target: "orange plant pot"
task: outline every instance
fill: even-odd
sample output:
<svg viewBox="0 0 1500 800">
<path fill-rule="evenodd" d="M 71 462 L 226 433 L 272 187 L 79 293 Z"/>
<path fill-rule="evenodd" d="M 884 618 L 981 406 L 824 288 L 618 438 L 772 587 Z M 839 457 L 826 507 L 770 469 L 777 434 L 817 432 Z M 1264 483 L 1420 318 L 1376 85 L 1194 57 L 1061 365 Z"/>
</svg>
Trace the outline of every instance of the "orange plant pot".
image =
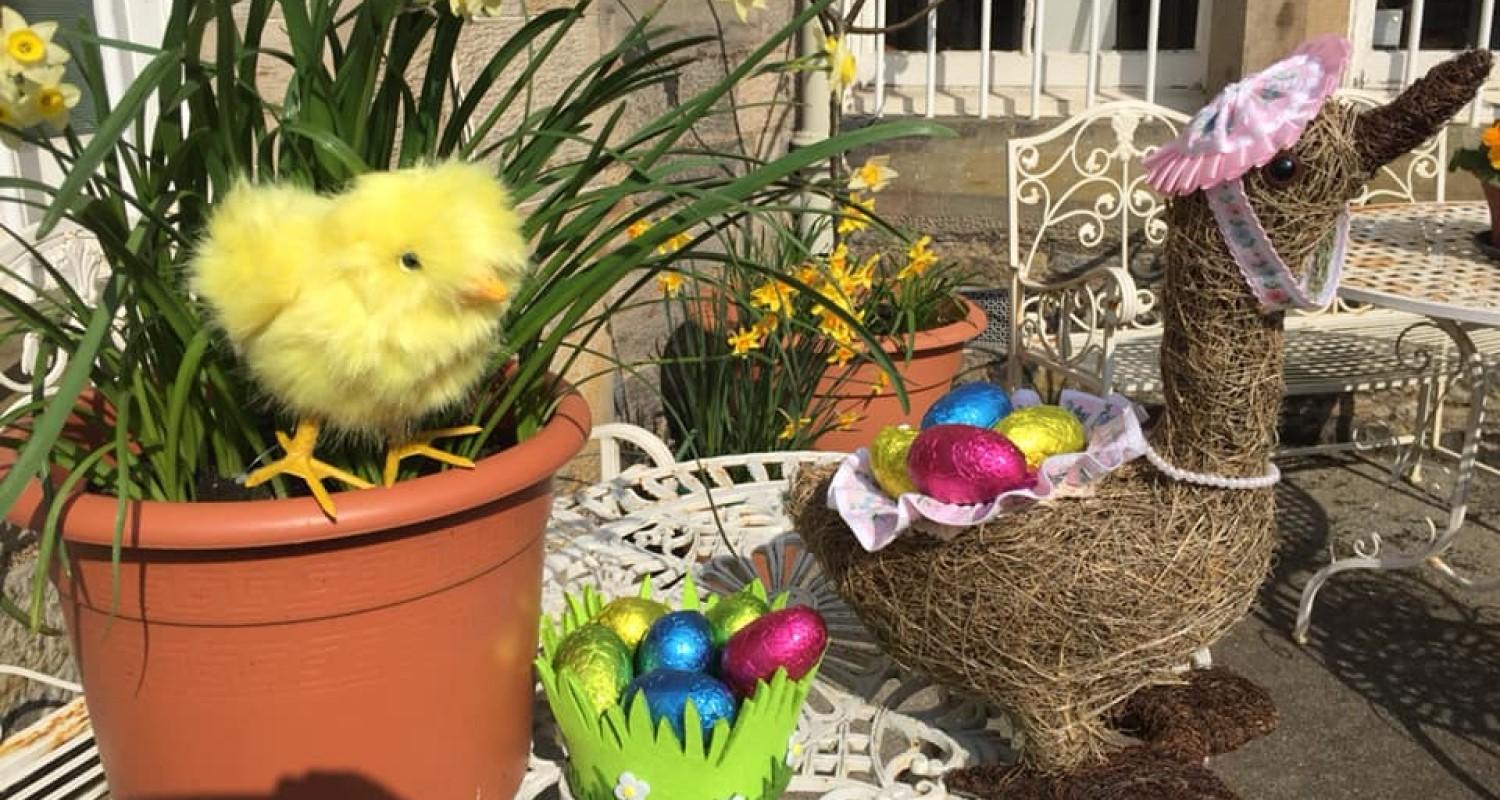
<svg viewBox="0 0 1500 800">
<path fill-rule="evenodd" d="M 448 471 L 384 488 L 338 493 L 339 521 L 330 523 L 311 498 L 244 502 L 130 503 L 117 579 L 110 559 L 116 499 L 84 493 L 71 502 L 61 521 L 69 569 L 53 571 L 105 770 L 115 800 L 186 800 L 190 798 L 338 798 L 344 800 L 513 798 L 526 770 L 530 742 L 545 527 L 550 513 L 552 475 L 586 444 L 591 422 L 587 403 L 568 386 L 558 411 L 539 434 L 466 470 Z M 35 482 L 7 517 L 16 524 L 39 530 L 47 509 Z"/>
<path fill-rule="evenodd" d="M 859 419 L 842 430 L 832 430 L 818 437 L 813 446 L 823 451 L 850 452 L 869 445 L 882 427 L 905 422 L 915 426 L 931 406 L 947 392 L 962 369 L 964 345 L 985 331 L 987 319 L 983 311 L 966 298 L 959 298 L 966 310 L 964 318 L 953 323 L 915 334 L 908 359 L 905 337 L 882 338 L 883 351 L 896 364 L 908 396 L 909 410 L 903 411 L 899 397 L 894 390 L 882 388 L 878 381 L 884 372 L 874 363 L 863 363 L 850 372 L 825 376 L 819 390 L 820 395 L 834 399 L 836 414 L 855 413 Z"/>
<path fill-rule="evenodd" d="M 1491 224 L 1490 241 L 1491 246 L 1500 248 L 1500 186 L 1486 181 L 1480 181 L 1489 208 Z"/>
</svg>

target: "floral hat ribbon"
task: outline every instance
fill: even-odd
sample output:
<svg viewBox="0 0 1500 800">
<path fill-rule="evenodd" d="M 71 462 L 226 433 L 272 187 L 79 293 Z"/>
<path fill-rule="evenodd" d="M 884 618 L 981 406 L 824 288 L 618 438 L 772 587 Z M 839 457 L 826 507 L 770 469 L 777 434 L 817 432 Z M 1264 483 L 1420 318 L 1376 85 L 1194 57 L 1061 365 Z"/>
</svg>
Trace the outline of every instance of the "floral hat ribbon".
<svg viewBox="0 0 1500 800">
<path fill-rule="evenodd" d="M 1193 118 L 1177 138 L 1154 151 L 1144 161 L 1147 182 L 1162 194 L 1183 196 L 1204 190 L 1227 246 L 1266 313 L 1293 307 L 1307 309 L 1325 307 L 1335 293 L 1342 268 L 1348 229 L 1347 213 L 1341 217 L 1330 240 L 1309 258 L 1313 261 L 1299 281 L 1279 255 L 1248 200 L 1242 183 L 1246 173 L 1264 166 L 1299 141 L 1305 129 L 1336 89 L 1353 50 L 1349 40 L 1332 34 L 1307 41 L 1289 57 L 1225 89 Z"/>
</svg>

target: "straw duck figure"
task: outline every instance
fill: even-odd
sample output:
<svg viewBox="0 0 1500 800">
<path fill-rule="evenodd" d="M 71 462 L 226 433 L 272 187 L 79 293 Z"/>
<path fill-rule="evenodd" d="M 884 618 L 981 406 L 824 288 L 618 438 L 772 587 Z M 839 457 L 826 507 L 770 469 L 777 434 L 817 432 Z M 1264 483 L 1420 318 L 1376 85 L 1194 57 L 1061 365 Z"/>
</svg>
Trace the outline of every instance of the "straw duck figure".
<svg viewBox="0 0 1500 800">
<path fill-rule="evenodd" d="M 1076 775 L 1120 758 L 1128 741 L 1110 726 L 1143 688 L 1184 682 L 1174 671 L 1245 615 L 1268 572 L 1275 544 L 1273 448 L 1283 392 L 1283 317 L 1286 309 L 1324 305 L 1332 298 L 1347 228 L 1347 206 L 1377 169 L 1439 132 L 1473 97 L 1491 71 L 1488 51 L 1468 52 L 1440 65 L 1386 106 L 1360 114 L 1332 98 L 1351 47 L 1341 37 L 1323 37 L 1224 93 L 1146 162 L 1149 183 L 1170 197 L 1162 300 L 1164 409 L 1148 436 L 1153 452 L 1105 479 L 1091 497 L 1044 503 L 964 532 L 949 542 L 912 532 L 878 552 L 865 552 L 825 501 L 831 470 L 806 471 L 793 483 L 790 504 L 799 531 L 841 596 L 855 609 L 872 634 L 899 663 L 1006 709 L 1022 737 L 1022 771 L 1034 776 Z M 1187 762 L 1231 749 L 1275 724 L 1272 720 L 1188 749 Z M 1230 686 L 1219 695 L 1254 705 L 1256 688 Z M 994 796 L 1022 797 L 1012 769 Z"/>
</svg>

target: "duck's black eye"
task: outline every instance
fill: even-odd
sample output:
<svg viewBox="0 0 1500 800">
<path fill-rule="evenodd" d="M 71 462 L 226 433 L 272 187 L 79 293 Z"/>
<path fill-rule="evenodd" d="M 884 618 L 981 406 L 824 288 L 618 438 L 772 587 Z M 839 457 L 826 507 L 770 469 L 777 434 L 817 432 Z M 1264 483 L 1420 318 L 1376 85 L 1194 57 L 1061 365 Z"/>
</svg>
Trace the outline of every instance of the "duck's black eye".
<svg viewBox="0 0 1500 800">
<path fill-rule="evenodd" d="M 1274 187 L 1281 188 L 1291 184 L 1300 174 L 1302 169 L 1300 161 L 1294 156 L 1288 153 L 1280 153 L 1263 168 L 1263 173 L 1268 183 Z"/>
<path fill-rule="evenodd" d="M 422 265 L 420 260 L 414 252 L 405 252 L 400 258 L 400 262 L 402 267 L 407 270 L 415 270 L 420 269 Z"/>
</svg>

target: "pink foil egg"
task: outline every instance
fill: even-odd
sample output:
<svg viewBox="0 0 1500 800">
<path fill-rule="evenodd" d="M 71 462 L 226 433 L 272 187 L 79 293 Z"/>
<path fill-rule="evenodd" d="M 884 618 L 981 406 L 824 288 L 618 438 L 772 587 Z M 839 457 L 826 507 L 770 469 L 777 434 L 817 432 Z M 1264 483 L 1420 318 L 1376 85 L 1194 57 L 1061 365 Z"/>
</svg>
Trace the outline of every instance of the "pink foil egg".
<svg viewBox="0 0 1500 800">
<path fill-rule="evenodd" d="M 828 642 L 827 628 L 821 616 L 812 608 L 797 606 L 765 614 L 733 635 L 722 650 L 719 675 L 737 696 L 744 698 L 753 694 L 758 681 L 771 681 L 778 669 L 785 668 L 789 679 L 796 680 L 808 674 L 819 661 Z"/>
<path fill-rule="evenodd" d="M 922 431 L 908 452 L 908 473 L 920 492 L 942 502 L 964 505 L 990 502 L 1004 492 L 1024 487 L 1032 481 L 1024 453 L 1001 434 L 989 429 L 963 425 L 938 425 Z"/>
</svg>

